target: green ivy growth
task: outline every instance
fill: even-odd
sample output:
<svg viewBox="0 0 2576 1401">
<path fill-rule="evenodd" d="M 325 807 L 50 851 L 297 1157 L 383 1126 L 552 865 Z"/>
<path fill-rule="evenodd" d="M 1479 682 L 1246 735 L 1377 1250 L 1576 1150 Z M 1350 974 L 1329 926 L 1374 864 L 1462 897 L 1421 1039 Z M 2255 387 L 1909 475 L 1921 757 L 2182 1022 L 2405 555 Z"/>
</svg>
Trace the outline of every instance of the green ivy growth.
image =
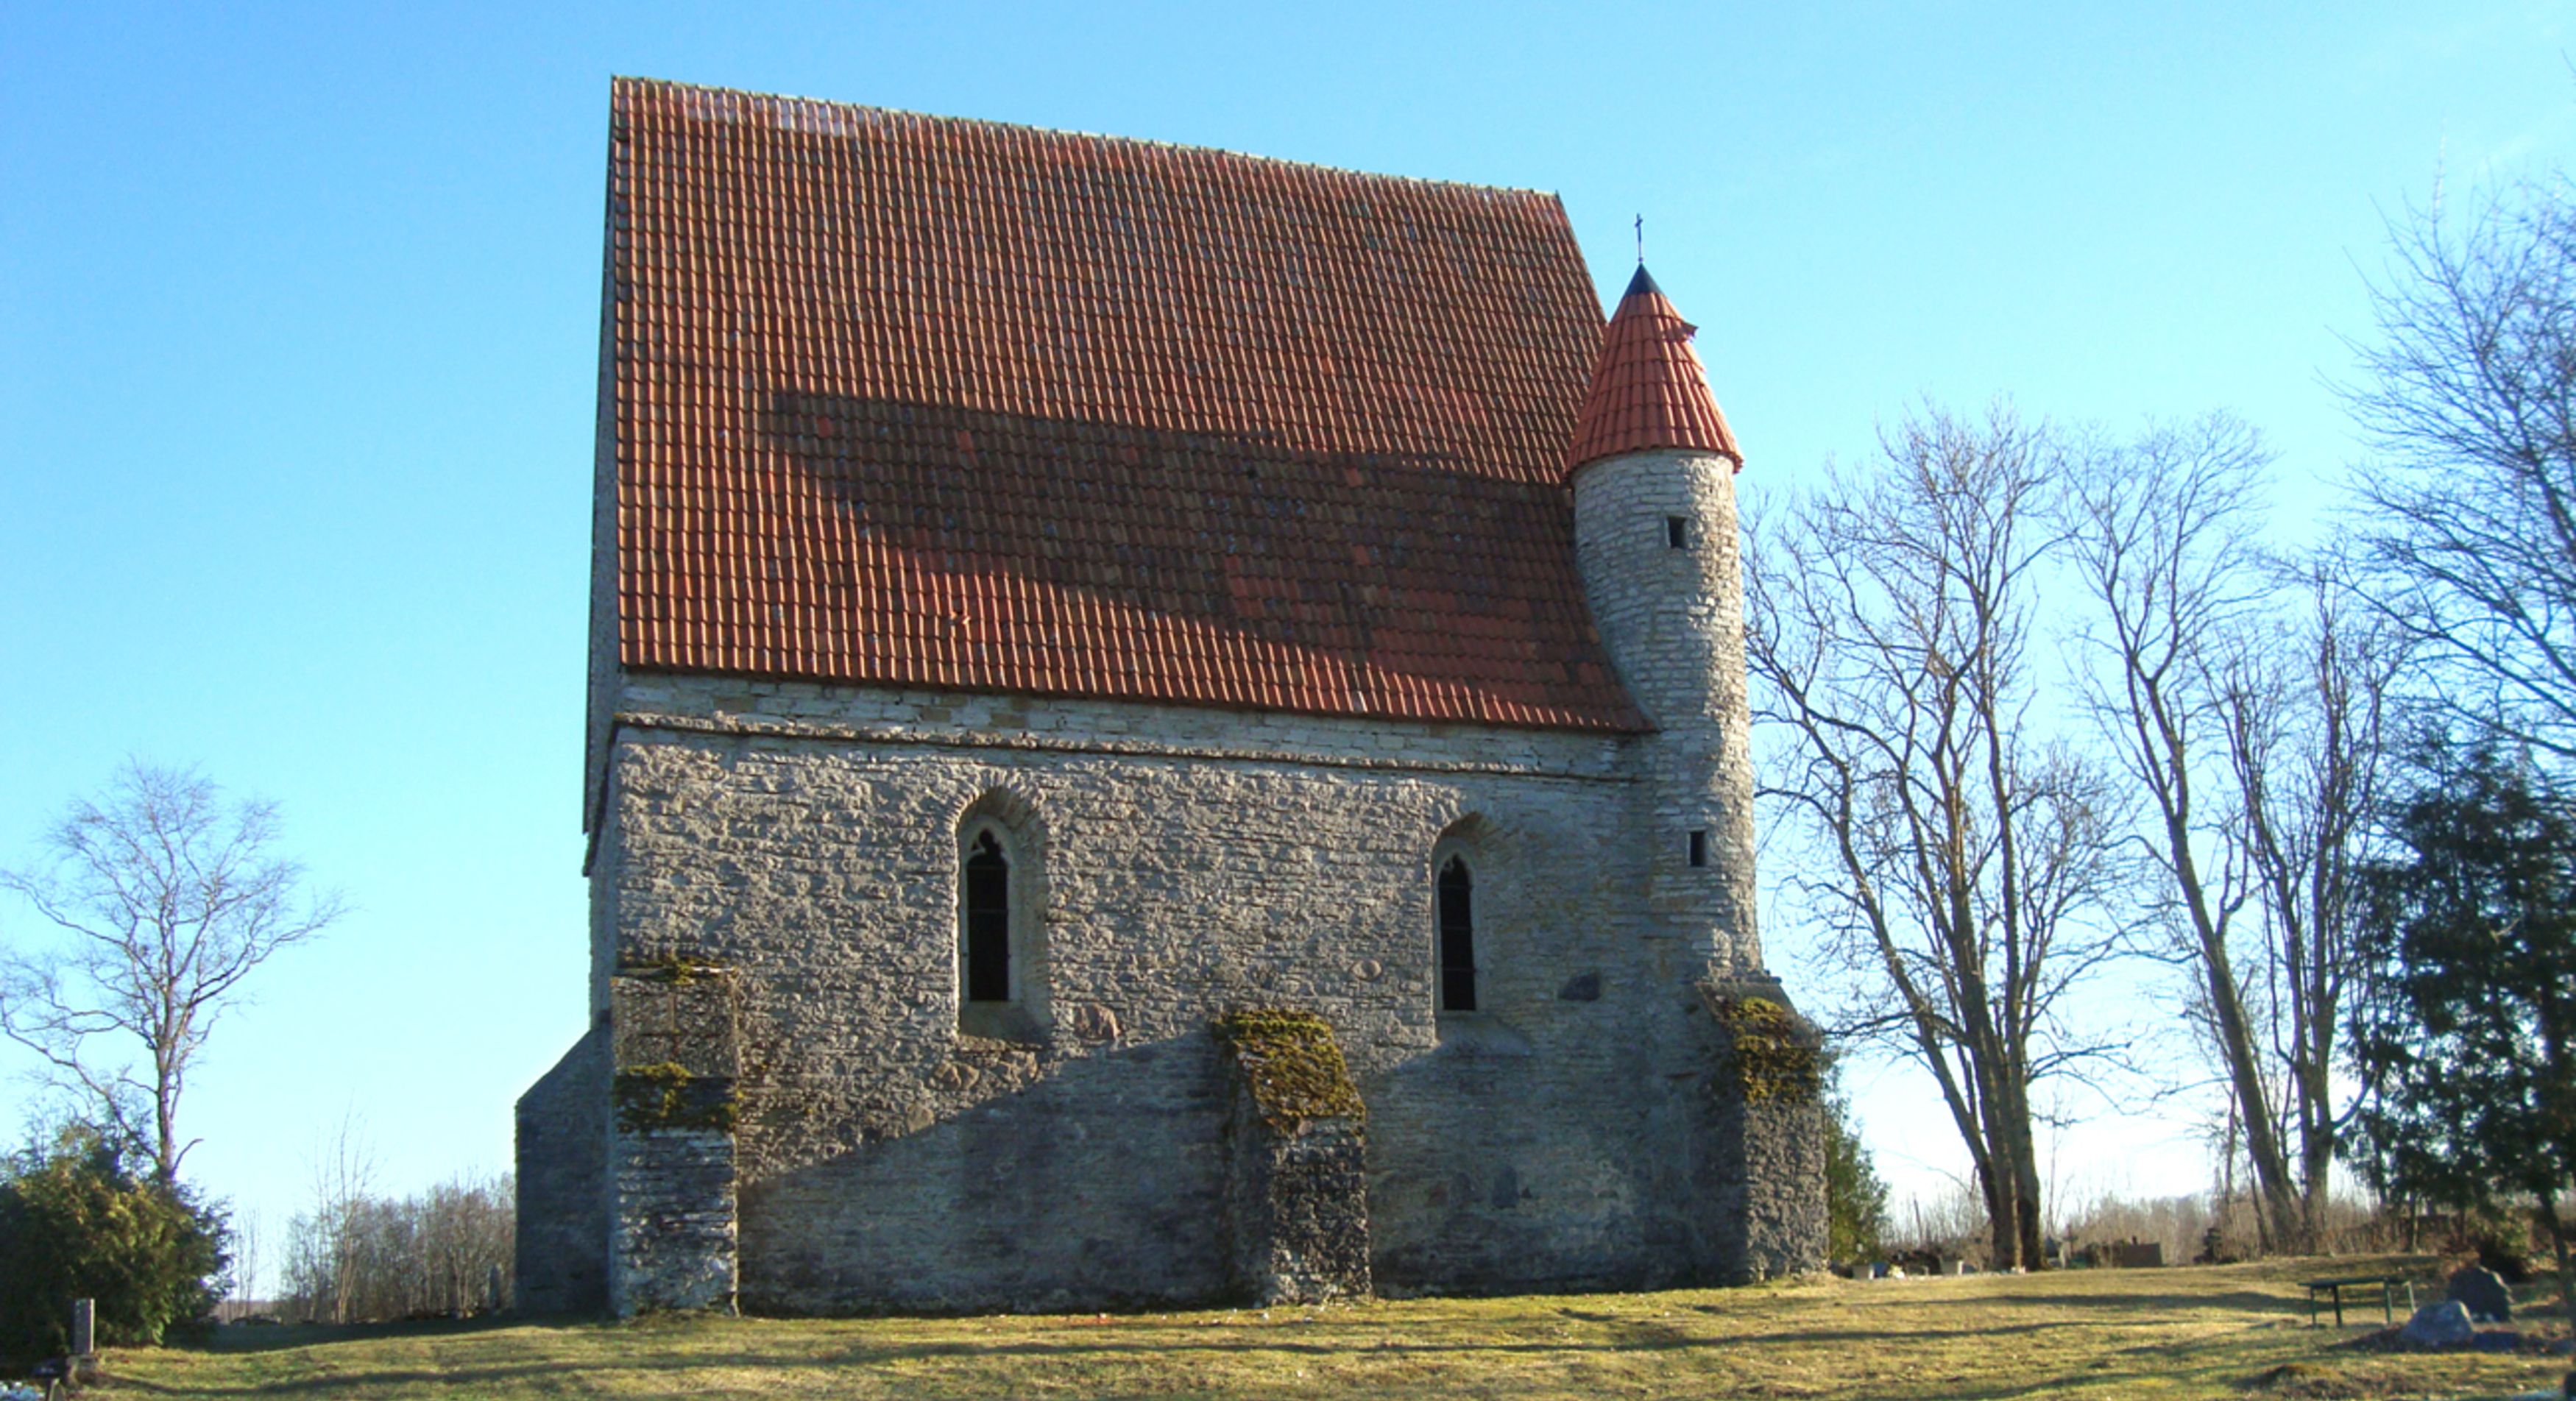
<svg viewBox="0 0 2576 1401">
<path fill-rule="evenodd" d="M 1786 1006 L 1762 997 L 1719 997 L 1712 999 L 1713 1010 L 1728 1034 L 1727 1069 L 1735 1078 L 1747 1103 L 1809 1103 L 1820 1097 L 1825 1060 L 1812 1035 Z"/>
<path fill-rule="evenodd" d="M 1248 1008 L 1229 1013 L 1215 1022 L 1215 1033 L 1246 1074 L 1254 1101 L 1267 1123 L 1284 1132 L 1293 1130 L 1301 1120 L 1337 1117 L 1363 1121 L 1366 1107 L 1351 1079 L 1340 1046 L 1328 1021 L 1313 1012 L 1276 1008 Z"/>
<path fill-rule="evenodd" d="M 719 975 L 726 970 L 717 965 L 691 960 L 673 952 L 647 957 L 634 957 L 621 960 L 617 972 L 623 976 L 647 978 L 677 986 L 687 985 L 701 978 Z"/>
<path fill-rule="evenodd" d="M 622 1068 L 614 1078 L 613 1097 L 620 1126 L 628 1130 L 689 1129 L 731 1133 L 736 1128 L 738 1109 L 729 1079 L 695 1076 L 674 1061 Z"/>
</svg>

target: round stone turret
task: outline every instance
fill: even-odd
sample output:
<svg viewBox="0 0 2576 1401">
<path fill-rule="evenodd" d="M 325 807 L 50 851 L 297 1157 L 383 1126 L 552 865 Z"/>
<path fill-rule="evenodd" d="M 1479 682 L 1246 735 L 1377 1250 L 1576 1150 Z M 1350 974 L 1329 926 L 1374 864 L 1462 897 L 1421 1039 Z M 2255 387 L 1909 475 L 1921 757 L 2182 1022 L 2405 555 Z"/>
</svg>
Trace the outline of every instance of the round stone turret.
<svg viewBox="0 0 2576 1401">
<path fill-rule="evenodd" d="M 1579 565 L 1595 623 L 1627 689 L 1655 729 L 1637 746 L 1644 781 L 1637 839 L 1647 844 L 1650 861 L 1648 899 L 1657 930 L 1719 973 L 1750 974 L 1762 965 L 1755 919 L 1754 852 L 1740 545 L 1733 479 L 1742 459 L 1689 342 L 1693 332 L 1641 265 L 1610 322 L 1568 454 Z"/>
</svg>

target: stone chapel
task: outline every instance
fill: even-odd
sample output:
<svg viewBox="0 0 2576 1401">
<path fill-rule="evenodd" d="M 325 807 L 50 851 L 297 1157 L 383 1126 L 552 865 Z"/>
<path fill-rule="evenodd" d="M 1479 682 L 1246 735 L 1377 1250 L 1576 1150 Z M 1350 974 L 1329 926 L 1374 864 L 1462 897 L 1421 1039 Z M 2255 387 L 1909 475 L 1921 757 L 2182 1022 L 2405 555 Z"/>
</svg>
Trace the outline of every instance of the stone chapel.
<svg viewBox="0 0 2576 1401">
<path fill-rule="evenodd" d="M 1814 1040 L 1764 968 L 1757 936 L 1735 476 L 1743 462 L 1681 317 L 1641 265 L 1608 321 L 1555 195 L 1349 172 L 1211 150 L 627 79 L 612 91 L 601 317 L 584 811 L 591 896 L 589 1030 L 517 1105 L 520 1305 L 531 1312 L 1081 1309 L 1397 1294 L 1642 1288 L 1745 1280 L 1821 1266 L 1825 1216 Z"/>
</svg>

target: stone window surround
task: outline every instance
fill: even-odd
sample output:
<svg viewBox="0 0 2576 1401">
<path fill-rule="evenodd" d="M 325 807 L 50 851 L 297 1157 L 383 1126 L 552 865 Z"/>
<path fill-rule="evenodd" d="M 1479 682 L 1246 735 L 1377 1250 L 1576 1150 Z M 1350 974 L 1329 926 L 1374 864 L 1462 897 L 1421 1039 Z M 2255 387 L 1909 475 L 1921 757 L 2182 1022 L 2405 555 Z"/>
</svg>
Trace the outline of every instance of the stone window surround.
<svg viewBox="0 0 2576 1401">
<path fill-rule="evenodd" d="M 961 1036 L 1003 1041 L 1044 1042 L 1052 1029 L 1046 942 L 1047 883 L 1043 831 L 1030 804 L 1004 789 L 985 792 L 965 808 L 955 824 L 955 856 L 950 871 L 955 887 L 951 999 L 957 1009 L 956 1025 Z M 969 1002 L 966 998 L 967 918 L 965 868 L 980 841 L 988 834 L 999 848 L 1008 870 L 1009 958 L 1009 999 L 1001 1002 Z"/>
<path fill-rule="evenodd" d="M 1478 812 L 1468 812 L 1449 822 L 1434 843 L 1421 876 L 1423 948 L 1430 1006 L 1442 1043 L 1482 1045 L 1499 1037 L 1517 1042 L 1517 1036 L 1497 1017 L 1492 996 L 1496 965 L 1490 920 L 1476 919 L 1474 935 L 1477 1001 L 1475 1010 L 1450 1010 L 1443 1005 L 1438 876 L 1452 858 L 1461 859 L 1471 874 L 1476 906 L 1491 908 L 1500 888 L 1491 840 L 1494 830 L 1491 820 Z"/>
</svg>

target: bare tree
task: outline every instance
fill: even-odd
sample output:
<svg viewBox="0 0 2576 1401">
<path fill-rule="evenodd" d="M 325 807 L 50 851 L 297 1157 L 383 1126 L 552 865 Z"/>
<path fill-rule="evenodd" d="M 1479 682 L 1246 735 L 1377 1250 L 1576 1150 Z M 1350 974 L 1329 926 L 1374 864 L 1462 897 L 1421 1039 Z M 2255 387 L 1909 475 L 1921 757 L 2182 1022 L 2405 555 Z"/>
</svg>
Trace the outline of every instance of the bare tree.
<svg viewBox="0 0 2576 1401">
<path fill-rule="evenodd" d="M 256 1207 L 235 1209 L 229 1231 L 229 1251 L 233 1281 L 232 1317 L 248 1316 L 261 1301 L 262 1271 L 267 1263 L 264 1250 L 267 1240 L 263 1214 Z"/>
<path fill-rule="evenodd" d="M 276 809 L 267 802 L 222 803 L 217 787 L 192 770 L 161 769 L 130 760 L 113 778 L 103 801 L 76 800 L 48 837 L 54 863 L 38 872 L 0 872 L 0 886 L 22 896 L 65 937 L 55 947 L 0 949 L 0 1032 L 42 1056 L 55 1083 L 81 1096 L 101 1123 L 151 1151 L 159 1178 L 172 1183 L 191 1142 L 181 1140 L 177 1122 L 189 1072 L 223 1013 L 240 1000 L 247 977 L 278 951 L 318 936 L 345 908 L 336 894 L 303 895 L 301 867 L 270 853 L 277 831 Z"/>
<path fill-rule="evenodd" d="M 280 1303 L 285 1315 L 302 1321 L 339 1323 L 492 1312 L 507 1305 L 514 1262 L 515 1213 L 512 1177 L 466 1174 L 413 1197 L 379 1196 L 374 1189 L 374 1163 L 362 1125 L 352 1113 L 321 1139 L 309 1161 L 312 1197 L 309 1209 L 294 1216 L 288 1227 Z"/>
<path fill-rule="evenodd" d="M 2286 1129 L 2297 1138 L 2302 1240 L 2311 1249 L 2322 1244 L 2330 1201 L 2330 1170 L 2351 1110 L 2336 1106 L 2333 1082 L 2346 999 L 2361 974 L 2355 936 L 2360 884 L 2390 762 L 2392 693 L 2410 654 L 2404 637 L 2354 604 L 2338 560 L 2327 556 L 2309 563 L 2286 580 L 2302 607 L 2231 666 L 2223 697 L 2229 768 L 2238 789 L 2239 830 L 2264 925 L 2271 1054 L 2284 1089 Z"/>
<path fill-rule="evenodd" d="M 289 1220 L 282 1272 L 284 1295 L 303 1322 L 350 1322 L 349 1303 L 362 1292 L 362 1221 L 374 1187 L 376 1164 L 363 1124 L 353 1108 L 345 1111 L 336 1125 L 317 1140 L 306 1161 L 310 1181 L 311 1209 Z"/>
<path fill-rule="evenodd" d="M 2233 1098 L 2270 1241 L 2295 1231 L 2300 1212 L 2265 1073 L 2265 1048 L 2238 956 L 2236 919 L 2255 894 L 2233 784 L 2227 783 L 2228 729 L 2221 659 L 2264 603 L 2256 544 L 2267 454 L 2249 426 L 2219 415 L 2186 425 L 2154 428 L 2126 448 L 2096 447 L 2073 477 L 2071 555 L 2096 607 L 2086 633 L 2108 660 L 2107 674 L 2088 678 L 2089 705 L 2127 776 L 2151 806 L 2142 845 L 2158 877 L 2151 903 L 2166 919 L 2196 977 L 2194 1002 Z"/>
<path fill-rule="evenodd" d="M 1976 1170 L 1997 1267 L 2041 1264 L 2042 1197 L 2033 1129 L 2032 1086 L 2110 1053 L 2109 1041 L 2076 1036 L 2059 1014 L 2068 989 L 2115 954 L 2120 940 L 2106 918 L 2117 865 L 2111 796 L 2098 772 L 2071 749 L 2034 738 L 2037 685 L 2026 656 L 2042 572 L 2060 543 L 2040 508 L 2060 455 L 2050 435 L 1999 406 L 1978 424 L 1932 409 L 1883 435 L 1879 462 L 1860 476 L 1831 475 L 1749 551 L 1748 655 L 1760 688 L 1756 721 L 1783 728 L 1791 753 L 1765 795 L 1785 805 L 1827 873 L 1790 883 L 1868 990 L 1837 1015 L 1843 1035 L 1880 1041 L 1922 1065 L 1933 1078 Z"/>
<path fill-rule="evenodd" d="M 2193 971 L 2192 1013 L 2231 1097 L 2231 1135 L 2241 1132 L 2264 1249 L 2309 1249 L 2325 1204 L 2337 1123 L 2330 1076 L 2338 1011 L 2351 968 L 2349 885 L 2374 800 L 2387 696 L 2399 650 L 2385 633 L 2348 619 L 2336 572 L 2324 561 L 2287 573 L 2260 549 L 2268 455 L 2252 428 L 2221 414 L 2152 428 L 2128 445 L 2094 447 L 2072 479 L 2070 550 L 2093 606 L 2082 632 L 2104 665 L 2086 681 L 2090 710 L 2148 811 L 2138 837 L 2153 884 L 2146 903 L 2173 932 L 2176 957 Z"/>
<path fill-rule="evenodd" d="M 2436 206 L 2392 221 L 2390 271 L 2371 288 L 2378 337 L 2355 345 L 2367 378 L 2344 391 L 2347 404 L 2378 454 L 2353 476 L 2363 597 L 2414 644 L 2432 684 L 2411 699 L 2436 709 L 2457 734 L 2511 737 L 2564 762 L 2576 760 L 2576 191 L 2562 175 L 2488 202 L 2455 232 Z"/>
</svg>

